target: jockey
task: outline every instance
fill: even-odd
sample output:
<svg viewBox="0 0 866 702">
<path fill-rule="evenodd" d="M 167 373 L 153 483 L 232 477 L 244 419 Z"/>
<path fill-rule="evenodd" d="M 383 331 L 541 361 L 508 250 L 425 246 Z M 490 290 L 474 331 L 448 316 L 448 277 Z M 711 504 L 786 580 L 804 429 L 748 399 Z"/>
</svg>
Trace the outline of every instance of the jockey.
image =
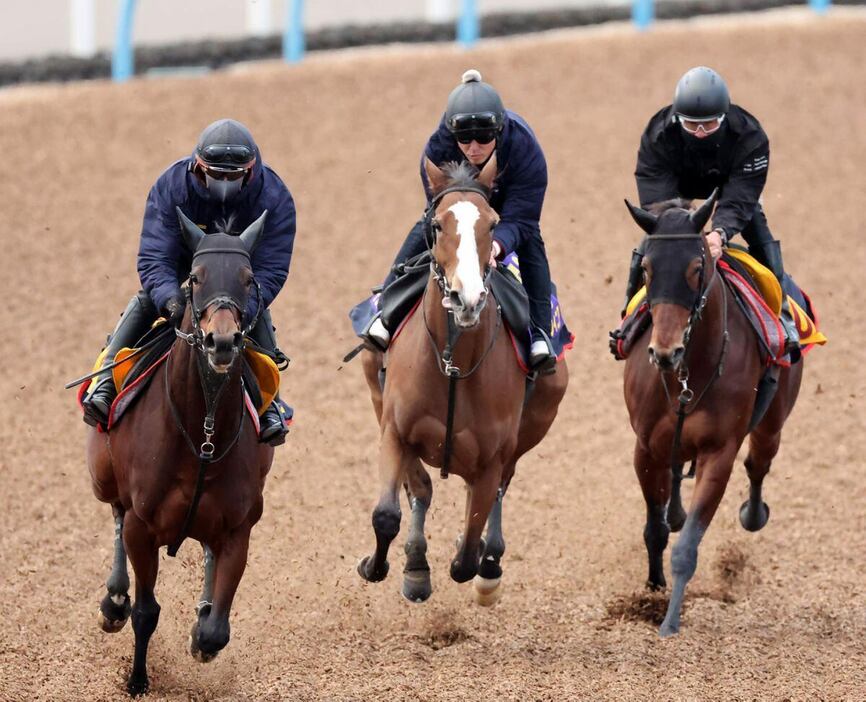
<svg viewBox="0 0 866 702">
<path fill-rule="evenodd" d="M 676 86 L 673 104 L 666 106 L 651 118 L 641 138 L 635 174 L 641 207 L 645 208 L 651 204 L 674 198 L 707 198 L 717 186 L 721 189 L 707 241 L 713 258 L 718 259 L 726 243 L 739 232 L 747 243 L 751 254 L 772 271 L 781 284 L 784 274 L 780 242 L 772 237 L 760 200 L 767 177 L 769 161 L 768 139 L 758 120 L 744 109 L 730 102 L 729 91 L 722 77 L 710 68 L 699 66 L 686 71 Z M 644 250 L 641 245 L 633 252 L 623 310 L 643 282 L 641 265 Z M 786 334 L 786 350 L 795 354 L 799 348 L 799 335 L 784 293 L 780 318 Z"/>
<path fill-rule="evenodd" d="M 463 74 L 461 83 L 449 95 L 445 112 L 437 129 L 429 139 L 422 154 L 420 172 L 429 207 L 433 198 L 424 167 L 425 157 L 438 166 L 448 162 L 468 162 L 480 170 L 495 151 L 499 172 L 489 202 L 501 218 L 495 228 L 491 266 L 513 251 L 518 255 L 522 280 L 529 297 L 531 328 L 530 364 L 533 370 L 551 370 L 557 361 L 549 338 L 551 327 L 551 283 L 548 263 L 539 223 L 547 182 L 547 162 L 533 131 L 519 115 L 505 108 L 497 91 L 482 80 L 478 70 L 468 70 Z M 410 231 L 384 284 L 389 285 L 397 277 L 395 267 L 426 250 L 425 221 L 423 217 Z M 386 350 L 394 330 L 386 328 L 380 316 L 376 316 L 363 335 L 368 342 L 381 351 Z"/>
<path fill-rule="evenodd" d="M 143 289 L 129 303 L 109 339 L 104 363 L 109 365 L 120 348 L 133 346 L 161 314 L 177 326 L 183 318 L 186 302 L 180 283 L 189 275 L 192 252 L 186 249 L 175 209 L 177 205 L 194 222 L 208 232 L 218 228 L 238 234 L 267 210 L 264 232 L 252 257 L 253 274 L 261 287 L 262 310 L 258 322 L 250 334 L 253 340 L 280 363 L 288 361 L 278 348 L 268 308 L 284 285 L 288 274 L 295 236 L 296 214 L 292 196 L 278 175 L 263 162 L 257 146 L 249 130 L 237 120 L 221 119 L 204 128 L 193 153 L 169 166 L 152 187 L 146 203 L 137 266 Z M 110 373 L 95 380 L 83 402 L 85 423 L 107 425 L 108 414 L 117 393 Z M 261 417 L 261 441 L 275 446 L 284 443 L 286 428 L 274 402 Z M 259 301 L 252 297 L 245 313 L 246 319 L 254 319 Z"/>
</svg>

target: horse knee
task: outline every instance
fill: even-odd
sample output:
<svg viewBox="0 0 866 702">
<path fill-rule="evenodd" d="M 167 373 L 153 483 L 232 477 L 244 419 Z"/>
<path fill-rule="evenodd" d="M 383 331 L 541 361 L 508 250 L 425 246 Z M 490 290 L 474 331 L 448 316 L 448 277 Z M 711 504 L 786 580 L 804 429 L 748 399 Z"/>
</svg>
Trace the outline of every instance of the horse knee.
<svg viewBox="0 0 866 702">
<path fill-rule="evenodd" d="M 666 548 L 668 544 L 670 529 L 664 521 L 648 521 L 645 526 L 644 533 L 644 541 L 649 552 L 656 553 L 663 552 Z"/>
<path fill-rule="evenodd" d="M 393 539 L 399 532 L 401 517 L 401 513 L 399 509 L 391 505 L 385 506 L 377 506 L 372 515 L 372 525 L 377 535 L 389 539 Z"/>
<path fill-rule="evenodd" d="M 156 628 L 159 618 L 161 607 L 155 602 L 141 606 L 137 601 L 132 609 L 131 617 L 133 630 L 137 639 L 141 637 L 148 639 Z"/>
</svg>

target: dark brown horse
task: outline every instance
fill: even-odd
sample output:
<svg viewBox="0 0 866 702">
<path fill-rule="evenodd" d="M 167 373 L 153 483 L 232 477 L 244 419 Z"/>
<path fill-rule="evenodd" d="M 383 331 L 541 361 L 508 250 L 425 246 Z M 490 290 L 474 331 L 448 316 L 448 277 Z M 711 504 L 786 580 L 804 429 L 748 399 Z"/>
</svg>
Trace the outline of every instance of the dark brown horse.
<svg viewBox="0 0 866 702">
<path fill-rule="evenodd" d="M 499 598 L 500 563 L 505 547 L 501 527 L 502 500 L 520 457 L 543 439 L 553 421 L 569 380 L 565 360 L 558 361 L 555 374 L 540 377 L 525 407 L 525 376 L 516 363 L 510 338 L 503 324 L 500 309 L 488 287 L 492 232 L 498 218 L 487 200 L 496 172 L 495 155 L 476 178 L 471 167 L 451 165 L 444 172 L 428 161 L 425 166 L 435 196 L 431 222 L 434 264 L 419 309 L 411 316 L 389 349 L 384 391 L 380 390 L 379 375 L 383 361 L 382 354 L 366 351 L 362 360 L 380 428 L 380 498 L 371 518 L 376 537 L 376 552 L 359 563 L 358 572 L 366 581 L 379 582 L 388 574 L 387 552 L 400 527 L 399 486 L 405 485 L 413 517 L 405 549 L 407 556 L 402 593 L 409 601 L 420 602 L 429 598 L 431 588 L 424 533 L 425 516 L 432 499 L 432 482 L 421 462 L 442 468 L 449 453 L 449 470 L 465 479 L 468 488 L 465 524 L 450 571 L 453 580 L 464 583 L 475 576 L 475 595 L 480 604 L 492 604 Z M 447 435 L 449 371 L 457 373 L 451 441 Z M 485 542 L 480 538 L 486 521 L 488 529 Z"/>
<path fill-rule="evenodd" d="M 190 641 L 190 653 L 202 661 L 210 660 L 229 642 L 229 609 L 246 565 L 250 530 L 262 515 L 264 482 L 273 457 L 273 448 L 258 442 L 254 425 L 244 407 L 240 357 L 246 331 L 240 324 L 251 291 L 257 291 L 249 257 L 262 230 L 265 214 L 238 237 L 220 233 L 206 235 L 180 214 L 185 240 L 194 254 L 189 282 L 191 292 L 183 323 L 167 360 L 159 367 L 146 390 L 118 425 L 105 434 L 90 428 L 87 439 L 87 457 L 96 498 L 111 504 L 116 526 L 114 562 L 99 613 L 100 626 L 109 633 L 121 630 L 131 612 L 135 639 L 134 661 L 127 686 L 130 695 L 142 694 L 149 688 L 146 661 L 148 642 L 157 625 L 160 609 L 154 594 L 161 545 L 177 547 L 185 535 L 198 540 L 204 549 L 204 584 Z M 128 594 L 127 553 L 135 573 L 135 601 L 131 608 Z"/>
<path fill-rule="evenodd" d="M 749 500 L 741 507 L 740 520 L 745 529 L 756 532 L 766 524 L 770 513 L 761 496 L 762 483 L 779 448 L 782 428 L 798 397 L 803 363 L 782 370 L 773 402 L 752 431 L 748 432 L 759 385 L 765 368 L 754 332 L 715 266 L 702 231 L 715 203 L 715 194 L 693 213 L 682 200 L 662 203 L 650 212 L 628 205 L 633 217 L 648 235 L 643 265 L 653 325 L 636 345 L 626 362 L 624 384 L 626 402 L 635 435 L 634 466 L 648 508 L 644 535 L 649 561 L 648 588 L 664 589 L 663 553 L 671 530 L 683 532 L 670 554 L 674 583 L 668 609 L 659 634 L 664 637 L 678 633 L 684 590 L 697 565 L 698 546 L 724 494 L 739 447 L 749 434 L 749 451 L 745 463 L 751 487 Z M 694 491 L 690 511 L 685 515 L 680 498 L 682 462 L 693 461 L 696 467 Z"/>
</svg>

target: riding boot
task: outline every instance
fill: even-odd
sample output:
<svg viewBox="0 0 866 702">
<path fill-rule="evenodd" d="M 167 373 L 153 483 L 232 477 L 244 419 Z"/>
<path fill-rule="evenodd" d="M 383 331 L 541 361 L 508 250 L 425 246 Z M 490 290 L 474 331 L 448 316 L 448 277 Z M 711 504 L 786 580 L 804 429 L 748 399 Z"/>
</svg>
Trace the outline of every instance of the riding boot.
<svg viewBox="0 0 866 702">
<path fill-rule="evenodd" d="M 113 362 L 116 355 L 122 348 L 131 347 L 144 335 L 159 315 L 145 291 L 141 291 L 131 299 L 112 333 L 109 337 L 102 365 L 103 368 Z M 107 429 L 110 410 L 116 396 L 117 392 L 111 372 L 107 370 L 104 375 L 98 376 L 94 379 L 87 396 L 82 402 L 85 423 L 94 426 L 101 425 Z"/>
<path fill-rule="evenodd" d="M 373 349 L 384 353 L 387 349 L 389 345 L 391 336 L 382 319 L 382 314 L 380 310 L 372 319 L 360 335 L 362 339 L 368 343 Z"/>
<path fill-rule="evenodd" d="M 755 254 L 757 259 L 769 268 L 777 278 L 782 289 L 782 304 L 779 318 L 785 332 L 786 339 L 785 346 L 785 351 L 790 354 L 792 362 L 796 362 L 800 356 L 800 338 L 784 288 L 784 279 L 785 275 L 780 243 L 777 239 L 766 242 L 750 245 L 749 249 Z"/>
<path fill-rule="evenodd" d="M 280 407 L 279 393 L 277 393 L 272 401 L 260 418 L 260 430 L 259 441 L 274 446 L 278 446 L 284 443 L 288 428 Z M 266 353 L 270 355 L 281 369 L 288 365 L 289 359 L 278 347 L 270 312 L 266 309 L 262 313 L 256 325 L 250 333 L 252 338 Z"/>
<path fill-rule="evenodd" d="M 638 291 L 643 282 L 643 271 L 641 265 L 644 254 L 640 247 L 633 250 L 629 270 L 625 297 L 620 314 L 621 318 L 625 318 L 628 305 L 631 300 Z"/>
</svg>

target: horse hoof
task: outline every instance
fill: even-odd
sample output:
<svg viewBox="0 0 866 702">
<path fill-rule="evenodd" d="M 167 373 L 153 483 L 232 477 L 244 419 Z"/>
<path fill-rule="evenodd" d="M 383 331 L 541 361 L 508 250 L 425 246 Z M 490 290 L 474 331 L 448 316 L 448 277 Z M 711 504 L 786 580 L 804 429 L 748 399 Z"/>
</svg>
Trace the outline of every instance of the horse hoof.
<svg viewBox="0 0 866 702">
<path fill-rule="evenodd" d="M 476 603 L 482 606 L 487 607 L 493 606 L 500 600 L 502 591 L 501 584 L 501 578 L 496 578 L 488 579 L 476 574 L 474 581 L 473 595 Z"/>
<path fill-rule="evenodd" d="M 672 637 L 678 635 L 680 629 L 676 626 L 671 625 L 664 621 L 659 630 L 659 634 L 660 638 L 664 639 Z"/>
<path fill-rule="evenodd" d="M 145 674 L 142 678 L 131 676 L 128 681 L 126 687 L 130 696 L 135 697 L 146 694 L 149 690 L 149 680 Z"/>
<path fill-rule="evenodd" d="M 128 619 L 113 620 L 106 618 L 102 611 L 98 609 L 97 618 L 99 627 L 106 633 L 117 633 L 123 629 Z"/>
<path fill-rule="evenodd" d="M 191 630 L 189 640 L 189 652 L 192 657 L 201 663 L 207 663 L 213 660 L 218 655 L 218 651 L 207 653 L 201 650 L 198 643 L 199 624 L 196 620 Z"/>
<path fill-rule="evenodd" d="M 380 582 L 385 579 L 389 571 L 389 565 L 388 561 L 385 561 L 379 573 L 371 572 L 369 567 L 371 560 L 371 556 L 367 556 L 360 560 L 357 566 L 357 571 L 361 578 L 368 582 Z"/>
<path fill-rule="evenodd" d="M 677 513 L 667 515 L 667 522 L 671 532 L 679 532 L 683 527 L 687 516 L 684 510 L 680 509 Z"/>
<path fill-rule="evenodd" d="M 129 595 L 128 594 L 106 594 L 100 605 L 97 616 L 99 625 L 102 630 L 107 633 L 114 633 L 119 632 L 123 628 L 131 613 L 131 607 Z"/>
<path fill-rule="evenodd" d="M 404 579 L 401 594 L 408 601 L 412 603 L 423 603 L 431 596 L 432 589 L 429 570 L 423 571 L 410 571 L 404 572 Z"/>
<path fill-rule="evenodd" d="M 763 528 L 766 524 L 769 518 L 770 511 L 768 505 L 762 501 L 758 509 L 754 510 L 750 509 L 750 501 L 747 501 L 742 504 L 739 515 L 740 521 L 743 528 L 751 532 L 756 532 Z"/>
</svg>

